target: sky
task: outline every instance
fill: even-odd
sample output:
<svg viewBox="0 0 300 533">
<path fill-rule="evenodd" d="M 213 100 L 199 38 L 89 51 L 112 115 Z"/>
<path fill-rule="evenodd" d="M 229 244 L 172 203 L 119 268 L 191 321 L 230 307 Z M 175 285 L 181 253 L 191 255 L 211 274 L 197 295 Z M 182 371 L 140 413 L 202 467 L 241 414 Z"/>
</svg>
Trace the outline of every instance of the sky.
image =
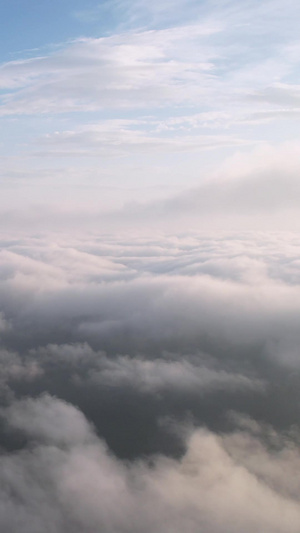
<svg viewBox="0 0 300 533">
<path fill-rule="evenodd" d="M 163 228 L 176 225 L 180 214 L 180 227 L 234 229 L 237 225 L 246 229 L 292 229 L 299 226 L 299 139 L 298 128 L 299 106 L 299 53 L 298 20 L 300 7 L 295 0 L 249 1 L 205 1 L 181 0 L 174 5 L 167 0 L 149 3 L 142 0 L 98 2 L 22 0 L 2 3 L 0 15 L 5 22 L 2 34 L 0 77 L 0 111 L 2 123 L 0 142 L 1 172 L 1 215 L 10 225 L 41 224 L 41 215 L 46 219 L 43 225 L 72 224 L 79 212 L 87 225 L 102 224 L 109 228 L 153 224 Z"/>
<path fill-rule="evenodd" d="M 115 0 L 99 2 L 92 0 L 3 0 L 0 5 L 1 35 L 0 66 L 0 368 L 0 532 L 17 533 L 299 533 L 300 529 L 300 450 L 300 332 L 300 159 L 299 112 L 300 4 L 294 0 L 153 0 Z"/>
</svg>

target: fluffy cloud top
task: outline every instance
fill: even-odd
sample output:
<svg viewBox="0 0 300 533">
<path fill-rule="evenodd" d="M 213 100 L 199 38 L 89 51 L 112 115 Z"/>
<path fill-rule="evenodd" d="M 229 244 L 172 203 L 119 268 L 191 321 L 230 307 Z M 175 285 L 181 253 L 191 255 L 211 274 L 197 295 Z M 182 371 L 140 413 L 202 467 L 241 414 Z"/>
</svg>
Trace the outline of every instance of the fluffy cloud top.
<svg viewBox="0 0 300 533">
<path fill-rule="evenodd" d="M 179 532 L 183 530 L 193 533 L 203 529 L 209 533 L 217 533 L 262 530 L 266 532 L 298 532 L 300 518 L 299 483 L 295 482 L 294 473 L 299 467 L 300 458 L 298 448 L 265 428 L 246 426 L 229 437 L 217 436 L 205 430 L 193 431 L 188 440 L 186 453 L 179 462 L 158 456 L 150 463 L 140 461 L 130 464 L 123 464 L 110 455 L 80 412 L 75 408 L 49 396 L 44 396 L 37 400 L 26 400 L 15 403 L 2 413 L 11 425 L 26 432 L 32 443 L 28 451 L 1 456 L 0 469 L 2 482 L 0 493 L 1 516 L 0 521 L 2 528 L 17 531 L 21 524 L 24 532 L 48 532 L 111 531 Z M 275 443 L 276 449 L 272 452 L 261 438 L 263 432 L 267 433 L 271 444 Z"/>
<path fill-rule="evenodd" d="M 98 236 L 84 234 L 76 238 L 61 234 L 23 238 L 7 237 L 1 240 L 0 289 L 1 300 L 0 459 L 0 525 L 3 530 L 58 533 L 143 531 L 147 533 L 177 531 L 220 533 L 260 530 L 266 532 L 298 532 L 300 521 L 299 484 L 293 473 L 299 469 L 299 299 L 299 237 L 295 234 L 262 234 L 154 236 L 150 239 L 135 237 Z"/>
</svg>

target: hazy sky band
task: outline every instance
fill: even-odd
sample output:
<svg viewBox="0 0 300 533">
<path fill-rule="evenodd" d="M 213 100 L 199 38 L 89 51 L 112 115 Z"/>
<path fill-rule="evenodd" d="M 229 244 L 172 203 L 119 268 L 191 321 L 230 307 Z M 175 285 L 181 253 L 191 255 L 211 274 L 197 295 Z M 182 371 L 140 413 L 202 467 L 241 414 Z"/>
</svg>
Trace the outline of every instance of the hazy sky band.
<svg viewBox="0 0 300 533">
<path fill-rule="evenodd" d="M 265 1 L 261 2 L 205 2 L 182 1 L 173 6 L 168 2 L 91 2 L 83 9 L 81 2 L 45 2 L 42 7 L 31 1 L 25 3 L 13 2 L 2 6 L 7 35 L 3 39 L 9 48 L 0 67 L 1 111 L 3 125 L 1 137 L 1 208 L 10 218 L 16 209 L 23 215 L 48 208 L 50 220 L 55 221 L 57 212 L 66 214 L 111 212 L 117 223 L 132 212 L 131 203 L 136 202 L 138 212 L 160 211 L 162 202 L 177 203 L 182 211 L 190 190 L 193 198 L 206 198 L 206 190 L 211 188 L 206 210 L 201 201 L 189 205 L 187 212 L 194 212 L 193 224 L 203 224 L 201 216 L 214 202 L 213 217 L 204 224 L 234 229 L 236 221 L 227 216 L 222 189 L 238 189 L 229 203 L 234 213 L 234 205 L 247 202 L 248 194 L 252 199 L 252 215 L 239 213 L 240 223 L 249 229 L 259 226 L 293 229 L 297 223 L 298 199 L 299 145 L 298 134 L 299 98 L 298 73 L 299 69 L 298 2 Z M 22 41 L 12 46 L 9 35 L 22 35 Z M 189 226 L 185 213 L 179 224 Z M 286 214 L 286 205 L 291 201 L 291 211 Z M 268 200 L 275 213 L 270 215 Z"/>
</svg>

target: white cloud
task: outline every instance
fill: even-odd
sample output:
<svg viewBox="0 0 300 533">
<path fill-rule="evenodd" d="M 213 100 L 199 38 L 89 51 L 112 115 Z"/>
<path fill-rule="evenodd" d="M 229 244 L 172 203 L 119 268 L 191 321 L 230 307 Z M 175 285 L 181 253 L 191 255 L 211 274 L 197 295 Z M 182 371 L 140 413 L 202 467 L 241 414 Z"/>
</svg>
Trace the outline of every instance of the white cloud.
<svg viewBox="0 0 300 533">
<path fill-rule="evenodd" d="M 265 2 L 259 4 L 247 2 L 237 7 L 236 2 L 216 6 L 209 2 L 193 17 L 194 23 L 182 27 L 175 22 L 173 27 L 147 30 L 129 31 L 107 37 L 83 39 L 69 43 L 51 55 L 10 62 L 2 65 L 0 72 L 0 86 L 9 91 L 2 96 L 1 114 L 36 113 L 50 113 L 76 111 L 92 111 L 105 108 L 155 108 L 168 105 L 185 105 L 224 110 L 235 116 L 237 106 L 249 106 L 244 98 L 256 92 L 275 91 L 278 84 L 285 84 L 288 90 L 292 91 L 292 81 L 286 82 L 287 75 L 292 78 L 298 63 L 296 50 L 299 44 L 294 23 L 296 2 L 288 2 L 283 17 L 279 11 L 280 4 Z M 272 16 L 272 24 L 266 25 L 264 21 Z M 259 109 L 258 99 L 251 108 Z M 274 47 L 275 35 L 278 40 L 278 46 Z M 147 5 L 143 1 L 142 8 L 148 10 Z M 239 42 L 239 46 L 232 46 L 235 40 Z M 159 7 L 154 3 L 150 10 Z"/>
<path fill-rule="evenodd" d="M 202 86 L 210 79 L 211 61 L 215 54 L 211 48 L 200 50 L 196 47 L 209 32 L 205 26 L 196 25 L 187 27 L 136 33 L 128 33 L 100 39 L 82 39 L 69 45 L 61 51 L 48 57 L 40 57 L 29 60 L 12 62 L 2 65 L 0 73 L 0 87 L 11 88 L 14 92 L 3 97 L 2 114 L 64 112 L 78 110 L 82 111 L 108 107 L 147 107 L 168 102 L 190 103 L 194 93 L 198 95 L 203 94 Z M 212 34 L 217 30 L 211 27 Z"/>
<path fill-rule="evenodd" d="M 152 131 L 147 131 L 151 125 L 151 121 L 128 121 L 112 120 L 96 124 L 92 124 L 81 127 L 73 131 L 56 132 L 48 135 L 39 140 L 40 151 L 35 155 L 52 157 L 63 156 L 73 157 L 84 156 L 91 156 L 105 158 L 125 156 L 136 153 L 140 155 L 179 152 L 194 152 L 230 146 L 238 146 L 248 144 L 248 141 L 229 135 L 195 135 L 181 134 L 169 137 L 160 135 L 156 130 L 154 122 Z M 147 130 L 142 128 L 145 123 Z"/>
<path fill-rule="evenodd" d="M 2 251 L 1 268 L 2 280 L 0 286 L 3 311 L 10 321 L 11 330 L 5 331 L 8 337 L 27 336 L 27 323 L 34 323 L 40 342 L 57 343 L 48 330 L 50 322 L 52 331 L 65 330 L 64 339 L 85 340 L 102 347 L 111 346 L 114 351 L 127 355 L 125 346 L 129 335 L 131 349 L 140 354 L 154 343 L 160 351 L 181 349 L 187 352 L 199 350 L 201 336 L 222 343 L 262 343 L 268 348 L 297 337 L 299 262 L 299 244 L 295 236 L 274 237 L 268 243 L 268 237 L 250 236 L 237 236 L 231 240 L 215 235 L 211 238 L 195 235 L 192 240 L 159 238 L 148 241 L 144 238 L 139 241 L 127 239 L 121 243 L 105 236 L 99 240 L 91 235 L 89 240 L 77 241 L 74 237 L 49 244 L 40 238 L 32 242 L 9 246 Z M 143 363 L 138 364 L 130 370 L 143 374 Z M 154 379 L 151 367 L 146 375 Z M 162 373 L 172 367 L 162 367 Z M 33 348 L 37 346 L 33 336 Z"/>
</svg>

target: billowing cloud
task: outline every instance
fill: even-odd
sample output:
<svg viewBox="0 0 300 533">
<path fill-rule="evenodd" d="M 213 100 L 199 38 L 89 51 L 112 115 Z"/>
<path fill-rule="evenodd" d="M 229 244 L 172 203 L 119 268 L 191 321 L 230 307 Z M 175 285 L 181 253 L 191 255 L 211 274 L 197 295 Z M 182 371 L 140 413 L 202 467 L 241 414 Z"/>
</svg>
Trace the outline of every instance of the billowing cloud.
<svg viewBox="0 0 300 533">
<path fill-rule="evenodd" d="M 115 238 L 64 240 L 44 242 L 41 238 L 3 242 L 0 288 L 2 307 L 3 398 L 19 397 L 47 392 L 79 406 L 114 450 L 122 456 L 160 450 L 161 445 L 166 453 L 177 454 L 183 443 L 178 439 L 168 440 L 170 425 L 164 426 L 163 419 L 193 419 L 212 428 L 231 427 L 227 415 L 232 409 L 261 419 L 281 429 L 295 422 L 295 408 L 283 401 L 285 394 L 297 394 L 298 358 L 297 354 L 299 306 L 298 289 L 298 264 L 299 244 L 292 234 L 286 242 L 277 234 L 269 241 L 261 235 L 253 236 L 218 237 L 190 236 L 120 241 Z M 120 438 L 119 425 L 127 424 L 131 429 L 124 438 Z M 132 431 L 137 423 L 141 437 L 132 445 Z"/>
<path fill-rule="evenodd" d="M 255 528 L 270 532 L 298 531 L 300 517 L 299 498 L 299 486 L 293 475 L 298 470 L 300 461 L 298 448 L 275 433 L 248 423 L 229 437 L 217 436 L 205 430 L 192 431 L 187 443 L 187 451 L 179 461 L 157 456 L 149 463 L 145 461 L 123 464 L 111 455 L 82 415 L 76 408 L 49 396 L 44 396 L 36 400 L 24 400 L 13 404 L 1 413 L 11 426 L 25 433 L 31 445 L 27 452 L 16 451 L 11 455 L 1 455 L 0 468 L 2 482 L 0 493 L 1 516 L 0 523 L 3 528 L 17 531 L 21 523 L 24 533 L 44 530 L 57 533 L 101 530 L 106 532 L 115 531 L 178 531 L 186 530 L 193 533 L 203 529 L 209 533 L 251 531 Z M 281 472 L 286 472 L 283 480 Z"/>
<path fill-rule="evenodd" d="M 299 467 L 299 300 L 299 240 L 296 234 L 184 234 L 180 236 L 122 237 L 78 233 L 77 237 L 63 234 L 17 238 L 8 236 L 1 241 L 0 423 L 1 527 L 17 533 L 21 522 L 23 531 L 63 533 L 81 531 L 181 531 L 219 533 L 261 530 L 273 532 L 297 531 L 300 516 L 299 485 L 292 474 Z"/>
</svg>

